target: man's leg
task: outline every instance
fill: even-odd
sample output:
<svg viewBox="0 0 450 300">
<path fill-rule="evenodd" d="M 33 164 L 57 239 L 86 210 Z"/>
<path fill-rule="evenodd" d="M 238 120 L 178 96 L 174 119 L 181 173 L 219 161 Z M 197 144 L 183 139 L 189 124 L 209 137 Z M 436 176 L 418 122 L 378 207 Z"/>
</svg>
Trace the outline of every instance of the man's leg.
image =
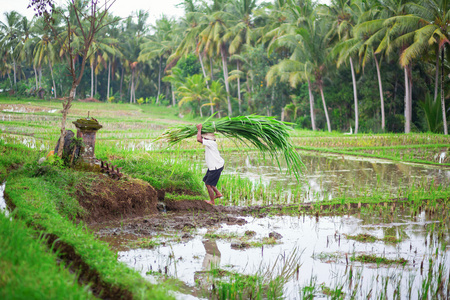
<svg viewBox="0 0 450 300">
<path fill-rule="evenodd" d="M 212 188 L 215 193 L 216 194 L 214 198 L 221 198 L 223 196 L 218 190 L 216 187 L 217 186 L 212 186 Z"/>
<path fill-rule="evenodd" d="M 208 203 L 212 205 L 215 205 L 214 199 L 215 199 L 214 191 L 212 186 L 210 185 L 205 184 L 206 187 L 210 198 L 210 201 L 205 201 Z"/>
</svg>

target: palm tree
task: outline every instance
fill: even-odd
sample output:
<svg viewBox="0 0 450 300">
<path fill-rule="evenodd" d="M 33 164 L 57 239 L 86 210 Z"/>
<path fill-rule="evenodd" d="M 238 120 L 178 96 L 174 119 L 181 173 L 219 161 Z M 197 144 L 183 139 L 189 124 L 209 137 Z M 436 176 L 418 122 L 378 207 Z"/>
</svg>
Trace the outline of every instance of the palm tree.
<svg viewBox="0 0 450 300">
<path fill-rule="evenodd" d="M 161 88 L 162 68 L 162 64 L 163 58 L 168 57 L 175 50 L 177 42 L 175 35 L 172 35 L 175 26 L 175 22 L 173 19 L 169 19 L 163 15 L 161 19 L 157 20 L 155 26 L 152 26 L 156 33 L 149 37 L 147 42 L 143 43 L 141 51 L 139 55 L 138 60 L 143 62 L 148 61 L 154 58 L 158 58 L 159 61 L 158 66 L 158 90 L 157 94 L 156 103 L 159 103 L 159 100 Z"/>
<path fill-rule="evenodd" d="M 180 106 L 186 103 L 195 103 L 195 109 L 197 110 L 201 117 L 203 117 L 202 110 L 202 103 L 204 100 L 209 98 L 208 91 L 205 86 L 205 82 L 201 74 L 196 74 L 186 78 L 186 81 L 177 89 L 177 93 L 182 97 L 179 103 L 179 107 Z"/>
<path fill-rule="evenodd" d="M 238 20 L 236 24 L 227 32 L 225 36 L 225 40 L 230 40 L 229 51 L 230 55 L 238 54 L 241 52 L 244 45 L 251 45 L 254 39 L 253 28 L 254 26 L 251 14 L 253 10 L 256 6 L 256 0 L 234 0 L 232 7 L 232 13 L 238 16 Z M 242 111 L 241 104 L 241 99 L 240 76 L 237 76 L 237 87 L 238 97 L 239 113 L 243 112 Z M 238 56 L 234 56 L 236 63 L 238 74 L 240 71 L 240 65 L 241 61 Z"/>
<path fill-rule="evenodd" d="M 431 45 L 435 45 L 437 50 L 436 54 L 435 101 L 437 96 L 438 76 L 438 70 L 439 54 L 441 54 L 441 64 L 442 68 L 441 77 L 441 101 L 444 130 L 444 134 L 448 134 L 444 96 L 443 82 L 444 74 L 444 56 L 445 48 L 450 42 L 450 33 L 448 29 L 450 24 L 450 0 L 424 0 L 426 1 L 411 4 L 414 14 L 399 16 L 395 18 L 395 22 L 402 24 L 411 24 L 410 26 L 415 29 L 413 33 L 414 38 L 412 43 L 401 53 L 400 60 L 400 64 L 404 67 L 408 66 L 413 60 L 417 59 L 422 55 L 429 50 Z M 408 32 L 398 39 L 410 38 L 412 32 Z"/>
<path fill-rule="evenodd" d="M 6 12 L 5 11 L 4 15 L 6 19 L 6 23 L 0 22 L 0 32 L 2 32 L 2 36 L 0 42 L 2 46 L 6 51 L 6 55 L 8 55 L 12 62 L 14 83 L 14 87 L 16 87 L 17 79 L 17 65 L 16 56 L 14 50 L 18 44 L 20 40 L 21 34 L 20 30 L 21 22 L 23 18 L 18 12 L 14 11 Z"/>
<path fill-rule="evenodd" d="M 227 35 L 229 28 L 233 25 L 230 21 L 234 19 L 234 15 L 221 11 L 216 11 L 211 16 L 207 16 L 208 24 L 200 34 L 200 42 L 199 49 L 204 52 L 209 54 L 210 57 L 213 57 L 214 53 L 221 56 L 224 79 L 227 95 L 228 111 L 228 115 L 231 116 L 232 112 L 228 75 L 228 58 L 229 54 L 228 47 L 228 40 L 229 36 Z"/>
<path fill-rule="evenodd" d="M 378 35 L 384 34 L 375 53 L 376 54 L 383 52 L 388 56 L 395 50 L 403 51 L 411 41 L 413 37 L 411 30 L 417 27 L 419 25 L 409 22 L 403 22 L 408 20 L 400 18 L 400 17 L 408 14 L 408 10 L 414 4 L 406 0 L 387 0 L 382 3 L 383 7 L 383 11 L 378 21 L 366 22 L 368 24 L 361 24 L 365 27 L 364 32 L 369 32 Z M 402 65 L 404 71 L 405 85 L 405 108 L 404 112 L 405 118 L 405 133 L 409 133 L 411 129 L 412 111 L 412 91 L 411 68 L 410 64 L 406 65 Z"/>
<path fill-rule="evenodd" d="M 355 56 L 356 52 L 355 49 L 350 48 L 346 42 L 353 39 L 353 28 L 357 22 L 357 16 L 358 8 L 356 4 L 355 10 L 350 0 L 333 0 L 328 13 L 333 20 L 331 27 L 332 28 L 330 34 L 337 34 L 339 40 L 344 47 L 336 47 L 340 50 L 335 54 L 339 55 L 338 68 L 340 64 L 339 61 L 344 61 L 349 60 L 352 78 L 354 99 L 355 123 L 355 129 L 354 133 L 358 134 L 359 121 L 358 102 L 356 80 L 354 66 L 352 56 Z"/>
</svg>

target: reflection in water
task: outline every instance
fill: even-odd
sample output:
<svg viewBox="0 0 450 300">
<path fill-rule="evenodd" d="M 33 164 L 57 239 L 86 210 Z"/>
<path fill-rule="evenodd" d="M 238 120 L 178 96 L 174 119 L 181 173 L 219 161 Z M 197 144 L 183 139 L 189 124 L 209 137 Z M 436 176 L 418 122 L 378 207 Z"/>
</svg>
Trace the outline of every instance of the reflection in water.
<svg viewBox="0 0 450 300">
<path fill-rule="evenodd" d="M 278 190 L 286 195 L 287 203 L 327 200 L 339 197 L 361 197 L 375 195 L 381 195 L 388 198 L 402 197 L 402 193 L 414 187 L 422 187 L 426 189 L 430 186 L 448 188 L 450 181 L 450 173 L 448 167 L 405 163 L 386 160 L 337 155 L 323 155 L 306 152 L 301 153 L 302 160 L 305 165 L 304 174 L 299 183 L 291 176 L 286 175 L 284 165 L 281 173 L 276 163 L 267 158 L 263 159 L 254 153 L 243 154 L 234 152 L 224 154 L 228 166 L 223 174 L 236 175 L 251 180 L 254 185 L 261 184 L 270 190 Z M 258 199 L 252 199 L 258 204 Z"/>
<path fill-rule="evenodd" d="M 216 240 L 213 240 L 209 239 L 207 240 L 203 240 L 202 242 L 204 246 L 206 252 L 202 265 L 202 270 L 207 271 L 214 269 L 220 266 L 221 254 L 217 246 Z"/>
<path fill-rule="evenodd" d="M 237 236 L 242 236 L 248 230 L 257 232 L 254 239 L 259 240 L 275 230 L 283 236 L 279 244 L 242 250 L 231 249 L 231 241 L 218 240 L 214 242 L 201 240 L 207 229 L 199 229 L 191 240 L 176 244 L 160 246 L 155 249 L 141 249 L 119 252 L 119 260 L 141 272 L 145 277 L 148 270 L 167 270 L 167 274 L 183 281 L 190 287 L 194 288 L 196 275 L 215 262 L 220 269 L 243 274 L 255 274 L 260 270 L 262 265 L 271 265 L 279 256 L 288 257 L 295 248 L 303 253 L 298 262 L 301 271 L 284 285 L 284 295 L 286 299 L 299 299 L 303 287 L 309 285 L 313 277 L 318 284 L 323 283 L 329 287 L 342 286 L 345 293 L 350 294 L 354 286 L 348 286 L 349 273 L 352 269 L 355 283 L 358 279 L 363 298 L 372 288 L 374 299 L 385 291 L 391 296 L 396 288 L 401 288 L 401 295 L 407 295 L 409 288 L 415 296 L 421 290 L 423 281 L 427 279 L 429 269 L 436 271 L 440 264 L 447 267 L 443 274 L 448 274 L 450 265 L 449 228 L 448 219 L 444 222 L 434 219 L 423 213 L 413 217 L 407 212 L 403 213 L 399 211 L 394 214 L 387 214 L 385 218 L 370 213 L 365 215 L 357 216 L 314 217 L 304 216 L 296 217 L 284 216 L 260 218 L 246 217 L 248 223 L 244 225 L 223 225 L 216 233 L 232 233 Z M 407 266 L 391 265 L 361 264 L 350 259 L 363 254 L 372 254 L 390 259 L 403 258 L 408 260 Z M 347 239 L 345 235 L 356 235 L 367 234 L 380 239 L 391 235 L 401 240 L 398 244 L 392 244 L 380 241 L 365 243 Z M 441 239 L 432 238 L 435 233 L 430 229 L 440 225 Z M 385 280 L 389 280 L 389 286 L 384 286 Z M 420 264 L 425 271 L 421 272 Z"/>
</svg>

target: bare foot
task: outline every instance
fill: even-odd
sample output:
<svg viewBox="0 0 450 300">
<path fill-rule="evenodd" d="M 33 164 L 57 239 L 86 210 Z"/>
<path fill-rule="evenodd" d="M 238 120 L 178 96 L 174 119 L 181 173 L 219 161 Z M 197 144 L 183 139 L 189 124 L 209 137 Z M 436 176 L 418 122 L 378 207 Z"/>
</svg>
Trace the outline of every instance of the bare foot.
<svg viewBox="0 0 450 300">
<path fill-rule="evenodd" d="M 223 195 L 219 193 L 220 194 L 216 194 L 215 196 L 215 199 L 223 197 Z"/>
<path fill-rule="evenodd" d="M 205 202 L 211 205 L 215 205 L 216 204 L 212 201 L 209 201 L 205 200 Z"/>
</svg>

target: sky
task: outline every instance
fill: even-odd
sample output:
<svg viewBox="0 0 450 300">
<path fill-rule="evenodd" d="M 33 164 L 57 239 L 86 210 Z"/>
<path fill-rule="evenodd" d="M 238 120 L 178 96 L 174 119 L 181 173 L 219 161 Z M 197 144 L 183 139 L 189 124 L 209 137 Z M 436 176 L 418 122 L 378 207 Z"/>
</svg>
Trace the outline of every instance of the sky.
<svg viewBox="0 0 450 300">
<path fill-rule="evenodd" d="M 149 18 L 148 22 L 152 24 L 164 14 L 169 17 L 173 17 L 178 18 L 184 15 L 184 9 L 181 7 L 176 7 L 176 5 L 183 2 L 182 0 L 116 0 L 114 4 L 112 5 L 111 10 L 114 15 L 125 18 L 132 14 L 132 12 L 142 9 L 149 13 Z M 34 13 L 32 9 L 27 9 L 30 0 L 0 0 L 0 21 L 5 22 L 4 12 L 15 10 L 31 19 L 33 17 Z M 61 0 L 55 0 L 58 3 L 64 4 L 66 2 Z"/>
</svg>

